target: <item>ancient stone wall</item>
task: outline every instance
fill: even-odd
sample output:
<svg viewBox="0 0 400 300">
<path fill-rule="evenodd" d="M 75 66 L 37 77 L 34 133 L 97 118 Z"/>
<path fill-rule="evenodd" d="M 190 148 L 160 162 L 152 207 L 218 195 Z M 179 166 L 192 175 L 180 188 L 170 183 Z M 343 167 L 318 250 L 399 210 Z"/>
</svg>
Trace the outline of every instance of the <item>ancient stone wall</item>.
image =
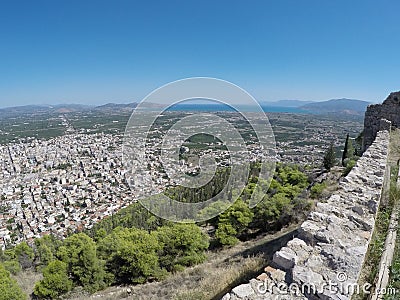
<svg viewBox="0 0 400 300">
<path fill-rule="evenodd" d="M 376 138 L 351 171 L 340 183 L 339 188 L 326 202 L 319 202 L 315 209 L 301 226 L 298 237 L 291 240 L 279 251 L 274 254 L 272 264 L 266 267 L 264 272 L 248 283 L 236 287 L 221 299 L 226 300 L 255 299 L 279 299 L 283 300 L 296 299 L 350 299 L 351 295 L 356 287 L 375 225 L 375 219 L 380 202 L 382 189 L 385 178 L 385 174 L 389 145 L 389 132 L 385 130 L 377 133 Z"/>
<path fill-rule="evenodd" d="M 363 150 L 367 149 L 371 145 L 375 138 L 378 131 L 385 129 L 388 123 L 382 123 L 381 120 L 384 119 L 390 121 L 392 126 L 400 129 L 400 92 L 392 92 L 382 104 L 369 105 L 365 114 L 364 123 L 364 129 Z"/>
</svg>

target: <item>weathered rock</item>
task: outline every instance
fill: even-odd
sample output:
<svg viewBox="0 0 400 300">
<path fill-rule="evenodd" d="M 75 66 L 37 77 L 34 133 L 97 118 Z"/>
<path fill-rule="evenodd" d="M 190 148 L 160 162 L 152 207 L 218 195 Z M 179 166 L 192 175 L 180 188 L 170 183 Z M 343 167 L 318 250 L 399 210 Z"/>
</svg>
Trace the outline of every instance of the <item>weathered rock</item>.
<svg viewBox="0 0 400 300">
<path fill-rule="evenodd" d="M 231 299 L 231 295 L 228 293 L 224 295 L 221 299 L 222 300 L 230 300 Z"/>
<path fill-rule="evenodd" d="M 367 251 L 367 247 L 365 246 L 357 246 L 355 247 L 350 247 L 346 249 L 346 253 L 347 253 L 351 256 L 358 256 L 362 255 L 363 256 L 365 255 Z"/>
<path fill-rule="evenodd" d="M 253 289 L 250 284 L 242 284 L 232 289 L 233 294 L 240 298 L 241 299 L 245 299 L 245 298 L 250 296 L 255 295 L 255 291 Z"/>
<path fill-rule="evenodd" d="M 369 105 L 366 111 L 364 121 L 364 130 L 363 149 L 366 150 L 370 146 L 371 146 L 377 135 L 378 131 L 385 130 L 390 131 L 391 126 L 398 128 L 400 128 L 400 92 L 394 92 L 389 95 L 385 101 L 381 104 Z"/>
<path fill-rule="evenodd" d="M 367 204 L 367 206 L 369 210 L 369 212 L 374 214 L 376 213 L 378 208 L 378 204 L 377 201 L 371 200 L 369 200 Z"/>
<path fill-rule="evenodd" d="M 355 212 L 361 216 L 365 215 L 364 214 L 364 211 L 362 207 L 360 206 L 354 206 L 353 208 L 352 206 L 352 211 Z"/>
<path fill-rule="evenodd" d="M 279 270 L 277 270 L 271 274 L 271 279 L 275 281 L 276 282 L 282 282 L 284 281 L 286 276 L 286 272 L 283 271 L 278 269 Z"/>
<path fill-rule="evenodd" d="M 260 274 L 259 277 L 258 275 L 256 279 L 260 281 L 264 281 L 268 279 L 270 277 L 265 273 Z"/>
<path fill-rule="evenodd" d="M 299 285 L 310 283 L 313 283 L 316 287 L 321 286 L 324 281 L 323 276 L 313 271 L 309 268 L 305 267 L 295 266 L 293 269 L 293 281 L 299 283 Z"/>
<path fill-rule="evenodd" d="M 276 269 L 270 266 L 268 266 L 264 268 L 264 271 L 269 275 L 273 272 L 277 271 L 276 270 Z"/>
<path fill-rule="evenodd" d="M 349 220 L 350 220 L 354 223 L 360 228 L 361 228 L 366 231 L 371 231 L 373 227 L 373 225 L 371 221 L 366 219 L 362 219 L 361 217 L 356 216 L 352 214 L 350 215 L 349 216 Z"/>
<path fill-rule="evenodd" d="M 276 252 L 273 256 L 273 260 L 274 264 L 275 264 L 281 268 L 287 270 L 293 268 L 296 262 L 296 254 L 294 251 L 287 247 L 283 247 L 280 251 Z"/>
<path fill-rule="evenodd" d="M 309 244 L 312 244 L 314 241 L 314 237 L 317 232 L 322 228 L 321 224 L 317 224 L 316 222 L 310 221 L 305 221 L 301 226 L 299 230 L 299 238 L 303 239 L 305 241 Z"/>
</svg>

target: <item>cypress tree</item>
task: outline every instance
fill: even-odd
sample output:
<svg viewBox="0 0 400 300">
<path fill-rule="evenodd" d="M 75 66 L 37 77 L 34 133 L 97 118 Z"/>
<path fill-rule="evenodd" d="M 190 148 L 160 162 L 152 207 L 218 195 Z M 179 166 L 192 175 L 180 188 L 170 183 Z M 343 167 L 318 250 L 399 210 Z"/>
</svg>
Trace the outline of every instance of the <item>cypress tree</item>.
<svg viewBox="0 0 400 300">
<path fill-rule="evenodd" d="M 346 166 L 348 160 L 350 160 L 354 158 L 354 153 L 355 151 L 353 146 L 352 141 L 349 136 L 349 134 L 347 134 L 347 135 L 343 152 L 342 157 L 342 166 Z"/>
<path fill-rule="evenodd" d="M 348 148 L 349 138 L 349 133 L 347 133 L 345 144 L 342 156 L 342 166 L 345 166 L 345 163 L 344 162 L 347 157 Z"/>
<path fill-rule="evenodd" d="M 323 164 L 325 168 L 329 171 L 336 163 L 336 156 L 333 145 L 333 142 L 332 142 L 326 152 L 323 160 Z"/>
</svg>

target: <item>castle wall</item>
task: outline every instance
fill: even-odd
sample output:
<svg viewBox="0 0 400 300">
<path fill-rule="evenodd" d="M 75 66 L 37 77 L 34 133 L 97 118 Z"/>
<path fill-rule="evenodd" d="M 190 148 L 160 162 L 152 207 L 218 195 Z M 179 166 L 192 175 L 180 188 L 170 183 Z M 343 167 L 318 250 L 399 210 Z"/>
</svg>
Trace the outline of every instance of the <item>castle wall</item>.
<svg viewBox="0 0 400 300">
<path fill-rule="evenodd" d="M 385 101 L 381 104 L 369 105 L 366 111 L 364 121 L 364 131 L 363 150 L 367 149 L 373 142 L 375 138 L 378 131 L 383 129 L 385 129 L 381 127 L 381 119 L 385 119 L 391 122 L 392 126 L 400 129 L 400 92 L 394 92 L 389 95 Z"/>
<path fill-rule="evenodd" d="M 389 131 L 385 130 L 376 133 L 376 139 L 371 144 L 352 170 L 341 182 L 338 190 L 325 202 L 319 202 L 315 209 L 301 226 L 298 237 L 291 240 L 279 251 L 274 254 L 271 266 L 266 267 L 264 273 L 247 283 L 236 287 L 221 299 L 226 300 L 261 299 L 349 299 L 358 281 L 374 228 L 375 220 L 380 202 L 382 189 L 385 179 L 385 174 L 389 145 Z M 296 288 L 303 292 L 295 293 Z"/>
</svg>

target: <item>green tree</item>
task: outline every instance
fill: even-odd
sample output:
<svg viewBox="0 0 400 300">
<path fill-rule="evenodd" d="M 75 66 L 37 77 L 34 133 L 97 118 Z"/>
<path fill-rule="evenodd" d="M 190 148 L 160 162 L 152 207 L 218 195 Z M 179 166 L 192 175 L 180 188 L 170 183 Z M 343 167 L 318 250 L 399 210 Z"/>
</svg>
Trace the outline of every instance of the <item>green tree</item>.
<svg viewBox="0 0 400 300">
<path fill-rule="evenodd" d="M 34 293 L 37 297 L 42 298 L 49 299 L 47 298 L 53 299 L 57 298 L 61 295 L 71 290 L 73 286 L 73 282 L 69 278 L 67 274 L 67 264 L 63 262 L 58 260 L 54 260 L 49 263 L 43 270 L 43 279 L 36 283 L 34 289 Z"/>
<path fill-rule="evenodd" d="M 225 211 L 230 206 L 230 202 L 218 200 L 214 202 L 199 211 L 198 216 L 199 219 L 208 219 L 204 222 L 207 224 L 216 225 L 218 221 L 218 216 L 221 211 Z M 209 219 L 212 216 L 214 216 L 213 218 Z"/>
<path fill-rule="evenodd" d="M 329 171 L 332 167 L 336 165 L 337 161 L 335 152 L 334 148 L 333 143 L 331 143 L 324 156 L 323 161 L 323 166 Z"/>
<path fill-rule="evenodd" d="M 157 229 L 154 233 L 161 244 L 162 248 L 159 253 L 159 259 L 161 267 L 166 269 L 169 271 L 178 271 L 182 270 L 186 267 L 194 265 L 202 262 L 206 259 L 205 251 L 209 245 L 208 236 L 204 234 L 198 226 L 194 224 L 173 224 L 169 226 L 163 226 Z"/>
<path fill-rule="evenodd" d="M 346 166 L 349 160 L 353 160 L 355 151 L 351 138 L 350 139 L 349 134 L 347 134 L 344 148 L 342 156 L 342 166 Z"/>
<path fill-rule="evenodd" d="M 33 249 L 25 242 L 21 242 L 21 243 L 14 247 L 14 248 L 6 250 L 5 253 L 7 255 L 12 259 L 16 259 L 19 263 L 23 269 L 25 269 L 31 267 L 33 263 L 34 255 Z"/>
<path fill-rule="evenodd" d="M 94 240 L 97 242 L 107 236 L 107 232 L 104 228 L 100 228 L 100 229 L 96 231 L 94 236 Z"/>
<path fill-rule="evenodd" d="M 57 258 L 57 252 L 59 248 L 62 244 L 62 241 L 53 235 L 51 233 L 50 235 L 46 235 L 40 238 L 34 239 L 34 243 L 35 263 L 38 271 L 39 271 L 44 267 L 48 265 L 49 263 Z"/>
<path fill-rule="evenodd" d="M 54 261 L 54 256 L 49 246 L 45 244 L 40 244 L 36 249 L 36 255 L 39 261 L 39 264 L 42 266 L 47 266 L 53 259 Z"/>
<path fill-rule="evenodd" d="M 105 260 L 107 269 L 114 275 L 116 282 L 128 283 L 126 282 L 142 283 L 151 278 L 161 278 L 163 274 L 160 268 L 157 254 L 162 248 L 155 235 L 151 234 L 144 230 L 135 228 L 127 228 L 117 227 L 107 236 L 98 243 L 99 256 Z"/>
<path fill-rule="evenodd" d="M 23 300 L 27 299 L 27 296 L 22 291 L 15 280 L 11 278 L 10 274 L 4 267 L 0 262 L 0 300 Z"/>
<path fill-rule="evenodd" d="M 53 235 L 45 235 L 44 237 L 38 238 L 34 240 L 35 259 L 36 263 L 37 264 L 41 266 L 46 266 L 50 261 L 55 260 L 58 249 L 62 244 L 62 241 Z"/>
<path fill-rule="evenodd" d="M 4 261 L 3 264 L 7 271 L 14 275 L 18 274 L 22 269 L 20 264 L 17 260 L 13 259 L 12 260 Z"/>
<path fill-rule="evenodd" d="M 287 183 L 293 186 L 297 186 L 301 189 L 302 189 L 308 186 L 308 179 L 307 175 L 302 172 L 296 168 L 293 169 L 288 171 L 287 179 Z"/>
<path fill-rule="evenodd" d="M 58 248 L 57 256 L 62 261 L 66 263 L 68 272 L 72 275 L 72 280 L 77 284 L 83 286 L 88 292 L 94 292 L 103 288 L 106 287 L 108 282 L 107 275 L 104 268 L 104 262 L 97 258 L 96 244 L 90 237 L 83 233 L 77 233 L 79 234 L 74 234 L 65 239 L 62 246 Z"/>
<path fill-rule="evenodd" d="M 255 209 L 255 222 L 260 230 L 267 231 L 273 229 L 280 229 L 281 226 L 287 223 L 287 220 L 290 219 L 293 213 L 293 209 L 294 207 L 291 199 L 284 193 L 277 193 L 270 197 L 265 197 L 263 201 L 258 204 Z"/>
<path fill-rule="evenodd" d="M 248 206 L 243 200 L 239 198 L 232 206 L 219 216 L 218 227 L 216 231 L 216 237 L 222 245 L 234 245 L 239 241 L 238 237 L 245 231 L 248 225 L 252 222 L 254 214 Z"/>
</svg>

